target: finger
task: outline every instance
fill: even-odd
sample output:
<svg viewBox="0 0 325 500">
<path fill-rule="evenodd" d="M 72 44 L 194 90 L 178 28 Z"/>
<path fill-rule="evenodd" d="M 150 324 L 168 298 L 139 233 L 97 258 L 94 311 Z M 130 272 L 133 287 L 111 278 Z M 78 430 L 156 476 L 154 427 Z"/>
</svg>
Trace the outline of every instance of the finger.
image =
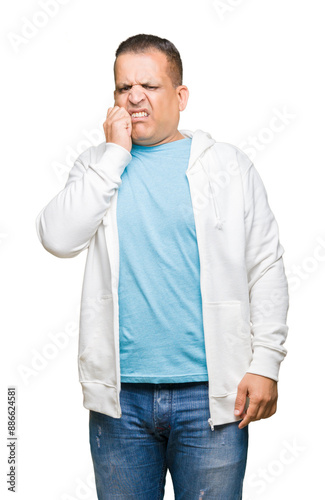
<svg viewBox="0 0 325 500">
<path fill-rule="evenodd" d="M 121 106 L 114 106 L 114 108 L 112 108 L 112 114 L 117 115 L 126 116 L 130 116 L 129 112 L 127 111 L 125 107 Z"/>
<path fill-rule="evenodd" d="M 250 403 L 242 421 L 239 423 L 238 428 L 242 428 L 249 424 L 251 422 L 255 420 L 258 413 L 259 405 L 250 401 Z"/>
<path fill-rule="evenodd" d="M 257 421 L 264 418 L 267 418 L 268 412 L 265 407 L 260 407 L 255 417 L 254 418 L 255 421 Z"/>
<path fill-rule="evenodd" d="M 239 385 L 237 389 L 237 396 L 235 402 L 235 406 L 234 411 L 235 415 L 241 415 L 243 412 L 245 408 L 247 392 L 247 388 L 243 388 Z"/>
<path fill-rule="evenodd" d="M 128 133 L 129 137 L 131 137 L 132 131 L 132 123 L 130 122 L 131 123 L 127 124 L 126 128 Z"/>
<path fill-rule="evenodd" d="M 108 109 L 107 117 L 106 120 L 103 124 L 104 131 L 106 131 L 107 127 L 113 126 L 111 125 L 121 120 L 125 120 L 128 122 L 127 123 L 124 128 L 128 128 L 131 124 L 131 118 L 128 112 L 126 112 L 125 108 L 121 108 L 117 106 Z"/>
<path fill-rule="evenodd" d="M 239 429 L 243 429 L 245 427 L 249 424 L 251 420 L 249 418 L 245 412 L 243 419 L 240 422 L 238 426 Z"/>
<path fill-rule="evenodd" d="M 107 126 L 107 121 L 110 116 L 111 118 L 113 107 L 109 107 L 107 113 L 106 118 L 103 124 L 104 129 L 104 131 Z"/>
<path fill-rule="evenodd" d="M 235 413 L 236 416 L 240 415 L 244 412 L 245 406 L 245 401 L 243 397 L 243 400 L 236 400 L 234 413 Z"/>
<path fill-rule="evenodd" d="M 111 112 L 107 115 L 106 122 L 109 120 L 111 123 L 116 122 L 120 120 L 127 120 L 127 124 L 131 124 L 131 117 L 129 113 L 127 112 L 125 108 L 116 106 L 117 107 L 111 108 Z"/>
<path fill-rule="evenodd" d="M 255 420 L 252 416 L 247 413 L 245 413 L 243 418 L 240 422 L 238 426 L 239 429 L 241 429 L 248 425 L 251 422 Z"/>
<path fill-rule="evenodd" d="M 114 124 L 120 123 L 123 124 L 125 128 L 127 128 L 131 127 L 132 124 L 131 119 L 131 118 L 132 117 L 123 115 L 124 116 L 116 116 L 114 119 Z"/>
<path fill-rule="evenodd" d="M 249 414 L 250 418 L 251 416 L 251 421 L 259 421 L 257 420 L 268 418 L 274 414 L 276 410 L 276 403 L 268 401 L 268 402 L 263 403 L 262 401 L 260 404 L 255 403 L 255 406 L 253 403 L 253 408 L 252 413 Z"/>
<path fill-rule="evenodd" d="M 120 109 L 120 107 L 119 106 L 116 106 L 108 108 L 107 114 L 106 118 L 111 117 L 117 113 Z"/>
<path fill-rule="evenodd" d="M 269 403 L 265 405 L 261 405 L 256 418 L 257 420 L 262 419 L 268 418 L 274 414 L 276 410 L 276 403 Z"/>
<path fill-rule="evenodd" d="M 109 107 L 107 113 L 106 118 L 109 116 L 113 109 L 113 107 Z"/>
</svg>

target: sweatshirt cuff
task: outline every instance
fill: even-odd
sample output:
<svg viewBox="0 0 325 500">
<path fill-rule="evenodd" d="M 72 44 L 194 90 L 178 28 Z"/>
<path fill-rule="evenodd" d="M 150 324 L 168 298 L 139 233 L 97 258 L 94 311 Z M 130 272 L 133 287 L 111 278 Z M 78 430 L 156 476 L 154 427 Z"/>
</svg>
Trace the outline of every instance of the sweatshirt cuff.
<svg viewBox="0 0 325 500">
<path fill-rule="evenodd" d="M 111 151 L 115 150 L 116 152 L 116 154 L 118 154 L 117 151 L 120 150 L 120 155 L 122 155 L 122 151 L 125 158 L 126 159 L 131 159 L 132 156 L 128 150 L 122 146 L 118 144 L 110 142 L 106 142 L 105 147 L 105 153 L 107 150 Z"/>
<path fill-rule="evenodd" d="M 110 160 L 114 163 L 119 164 L 125 168 L 132 158 L 132 156 L 128 150 L 122 146 L 119 145 L 115 143 L 109 142 L 105 144 L 105 151 L 103 156 L 105 156 L 109 155 Z"/>
<path fill-rule="evenodd" d="M 286 352 L 281 352 L 277 350 L 267 347 L 260 345 L 256 345 L 254 348 L 254 352 L 252 361 L 247 372 L 268 377 L 278 382 L 280 365 L 286 355 Z"/>
</svg>

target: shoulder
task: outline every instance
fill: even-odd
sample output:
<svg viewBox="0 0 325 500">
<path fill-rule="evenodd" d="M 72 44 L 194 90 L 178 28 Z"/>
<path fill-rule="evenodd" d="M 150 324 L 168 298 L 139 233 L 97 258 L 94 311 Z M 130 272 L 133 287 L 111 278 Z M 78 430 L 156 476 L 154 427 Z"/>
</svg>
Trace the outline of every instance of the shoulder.
<svg viewBox="0 0 325 500">
<path fill-rule="evenodd" d="M 224 166 L 227 170 L 227 167 L 232 166 L 232 168 L 238 168 L 241 174 L 245 175 L 247 172 L 253 165 L 252 161 L 246 153 L 237 146 L 233 144 L 219 141 L 215 141 L 210 149 L 212 154 L 216 156 L 218 159 Z"/>
</svg>

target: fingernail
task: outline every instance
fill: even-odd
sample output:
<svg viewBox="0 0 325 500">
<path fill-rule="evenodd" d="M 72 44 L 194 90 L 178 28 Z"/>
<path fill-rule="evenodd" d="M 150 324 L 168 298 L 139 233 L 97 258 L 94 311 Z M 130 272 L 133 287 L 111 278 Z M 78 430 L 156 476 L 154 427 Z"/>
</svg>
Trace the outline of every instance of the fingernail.
<svg viewBox="0 0 325 500">
<path fill-rule="evenodd" d="M 235 410 L 234 414 L 235 412 L 235 415 L 238 415 L 239 414 L 239 410 Z"/>
</svg>

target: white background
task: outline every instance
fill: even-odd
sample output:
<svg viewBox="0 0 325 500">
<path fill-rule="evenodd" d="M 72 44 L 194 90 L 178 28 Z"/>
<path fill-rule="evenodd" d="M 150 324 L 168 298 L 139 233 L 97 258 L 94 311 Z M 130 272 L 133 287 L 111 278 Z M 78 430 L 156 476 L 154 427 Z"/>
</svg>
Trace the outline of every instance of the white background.
<svg viewBox="0 0 325 500">
<path fill-rule="evenodd" d="M 175 1 L 154 2 L 125 0 L 121 2 L 73 0 L 58 3 L 51 1 L 18 0 L 7 4 L 1 23 L 1 192 L 0 231 L 1 295 L 0 498 L 44 500 L 95 500 L 96 496 L 88 437 L 88 411 L 82 405 L 82 395 L 77 372 L 77 332 L 79 305 L 86 252 L 73 259 L 59 259 L 45 251 L 37 238 L 35 220 L 38 213 L 64 186 L 73 161 L 81 151 L 104 140 L 102 126 L 108 107 L 113 105 L 113 66 L 115 50 L 121 41 L 140 32 L 153 34 L 170 39 L 181 53 L 184 67 L 184 83 L 190 88 L 188 107 L 181 115 L 180 128 L 206 130 L 217 140 L 232 143 L 248 152 L 248 141 L 256 141 L 250 153 L 267 189 L 270 205 L 277 219 L 290 289 L 288 352 L 280 370 L 278 411 L 273 417 L 249 424 L 250 442 L 244 489 L 244 500 L 323 499 L 324 437 L 322 419 L 324 407 L 323 385 L 325 241 L 324 210 L 324 50 L 325 41 L 321 1 L 273 0 Z M 7 386 L 17 385 L 18 407 L 18 482 L 16 495 L 7 491 Z M 67 345 L 55 351 L 53 338 L 64 331 Z M 167 473 L 165 499 L 174 499 L 171 476 Z M 45 14 L 44 3 L 53 7 L 52 17 Z M 288 118 L 275 121 L 280 112 Z M 279 130 L 271 131 L 275 122 Z"/>
</svg>

